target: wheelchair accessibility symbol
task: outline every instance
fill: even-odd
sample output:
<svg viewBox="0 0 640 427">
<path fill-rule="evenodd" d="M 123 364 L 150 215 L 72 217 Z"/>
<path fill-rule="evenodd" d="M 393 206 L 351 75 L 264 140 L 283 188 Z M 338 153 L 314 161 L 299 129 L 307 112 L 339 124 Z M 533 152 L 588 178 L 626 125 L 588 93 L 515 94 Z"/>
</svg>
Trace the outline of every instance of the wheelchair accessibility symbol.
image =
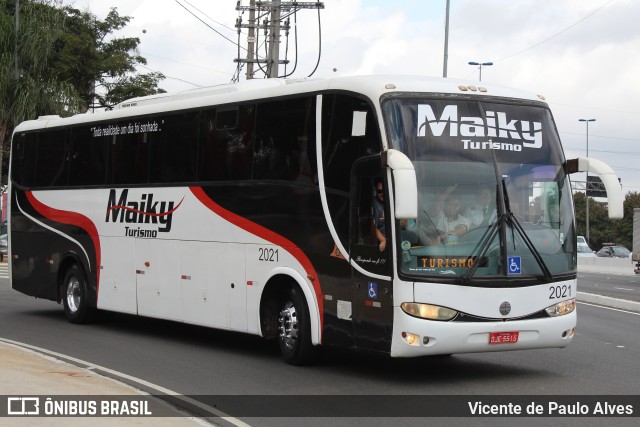
<svg viewBox="0 0 640 427">
<path fill-rule="evenodd" d="M 507 258 L 508 262 L 508 274 L 511 275 L 517 275 L 521 274 L 521 258 L 518 256 L 512 256 L 514 257 L 509 257 Z"/>
<path fill-rule="evenodd" d="M 371 299 L 377 299 L 378 293 L 378 284 L 375 282 L 368 282 L 368 298 Z"/>
</svg>

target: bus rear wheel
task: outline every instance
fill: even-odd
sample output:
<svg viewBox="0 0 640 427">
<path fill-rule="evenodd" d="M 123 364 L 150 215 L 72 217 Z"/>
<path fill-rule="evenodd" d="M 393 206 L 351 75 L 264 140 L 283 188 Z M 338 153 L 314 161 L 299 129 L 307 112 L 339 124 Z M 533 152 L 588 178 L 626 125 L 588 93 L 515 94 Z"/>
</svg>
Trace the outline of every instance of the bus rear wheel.
<svg viewBox="0 0 640 427">
<path fill-rule="evenodd" d="M 295 287 L 288 290 L 281 300 L 278 318 L 278 332 L 279 336 L 278 340 L 281 353 L 286 362 L 293 365 L 303 365 L 311 363 L 315 358 L 316 349 L 311 342 L 311 329 L 309 312 L 304 295 L 299 288 Z"/>
<path fill-rule="evenodd" d="M 82 271 L 78 266 L 74 264 L 65 273 L 62 284 L 62 297 L 65 314 L 67 318 L 71 323 L 82 324 L 90 322 L 93 318 L 95 309 L 89 305 L 87 287 L 87 282 Z"/>
</svg>

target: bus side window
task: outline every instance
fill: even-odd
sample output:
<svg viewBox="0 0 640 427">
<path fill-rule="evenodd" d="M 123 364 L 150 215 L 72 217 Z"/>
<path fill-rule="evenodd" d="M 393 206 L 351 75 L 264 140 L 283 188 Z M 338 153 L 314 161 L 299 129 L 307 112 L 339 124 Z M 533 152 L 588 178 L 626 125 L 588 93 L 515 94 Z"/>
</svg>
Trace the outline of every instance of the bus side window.
<svg viewBox="0 0 640 427">
<path fill-rule="evenodd" d="M 66 186 L 68 182 L 67 145 L 68 131 L 64 130 L 62 131 L 49 132 L 41 135 L 38 141 L 37 146 L 35 182 L 35 186 L 41 187 L 58 186 Z"/>
<path fill-rule="evenodd" d="M 35 160 L 36 147 L 38 139 L 38 133 L 33 132 L 28 134 L 23 133 L 14 137 L 12 157 L 12 166 L 11 171 L 13 180 L 18 184 L 25 187 L 30 187 L 34 184 L 35 166 L 34 158 Z"/>
<path fill-rule="evenodd" d="M 111 136 L 111 141 L 109 149 L 110 173 L 108 183 L 113 184 L 146 184 L 148 181 L 148 145 L 148 133 L 141 133 L 137 134 L 132 134 Z"/>
<path fill-rule="evenodd" d="M 106 151 L 108 147 L 109 138 L 101 136 L 94 137 L 93 133 L 89 127 L 79 127 L 72 130 L 71 136 L 69 166 L 69 186 L 103 185 L 106 180 L 106 169 L 107 155 Z"/>
<path fill-rule="evenodd" d="M 224 155 L 221 145 L 217 143 L 216 118 L 216 109 L 210 110 L 206 110 L 201 113 L 199 143 L 198 168 L 197 179 L 200 181 L 215 181 L 225 178 Z"/>
<path fill-rule="evenodd" d="M 297 98 L 261 103 L 257 107 L 256 130 L 256 138 L 254 148 L 253 179 L 269 179 L 315 183 L 315 155 L 311 163 L 310 151 L 315 153 L 314 146 L 309 147 L 309 140 L 313 138 L 315 131 L 315 105 L 314 98 L 308 97 Z"/>
<path fill-rule="evenodd" d="M 215 132 L 216 154 L 220 154 L 223 161 L 221 172 L 214 172 L 223 179 L 234 180 L 247 180 L 251 178 L 251 173 L 253 158 L 253 145 L 255 121 L 255 105 L 248 104 L 229 110 L 217 110 L 215 125 Z M 237 118 L 234 122 L 233 117 Z"/>
<path fill-rule="evenodd" d="M 198 113 L 190 112 L 165 116 L 156 120 L 161 128 L 161 132 L 150 133 L 150 175 L 149 179 L 151 183 L 183 183 L 195 181 L 198 137 Z"/>
</svg>

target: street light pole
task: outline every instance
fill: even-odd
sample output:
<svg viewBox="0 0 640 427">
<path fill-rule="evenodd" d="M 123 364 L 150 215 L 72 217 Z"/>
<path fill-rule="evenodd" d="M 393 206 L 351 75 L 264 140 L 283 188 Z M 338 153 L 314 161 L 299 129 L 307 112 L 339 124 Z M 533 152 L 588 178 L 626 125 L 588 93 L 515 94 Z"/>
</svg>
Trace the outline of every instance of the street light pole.
<svg viewBox="0 0 640 427">
<path fill-rule="evenodd" d="M 446 8 L 445 31 L 444 51 L 443 70 L 443 77 L 447 77 L 448 50 L 449 23 L 449 18 L 450 0 L 446 0 Z"/>
<path fill-rule="evenodd" d="M 590 244 L 589 221 L 589 198 L 588 191 L 589 183 L 588 178 L 589 174 L 587 171 L 586 176 L 585 194 L 586 198 L 586 238 L 587 244 L 591 245 Z M 589 157 L 589 122 L 595 122 L 597 119 L 579 119 L 580 122 L 585 122 L 586 126 L 586 156 Z"/>
<path fill-rule="evenodd" d="M 493 62 L 482 62 L 482 63 L 474 61 L 472 61 L 468 62 L 469 65 L 478 66 L 479 68 L 479 81 L 483 80 L 482 79 L 482 67 L 485 66 L 492 66 L 493 64 Z"/>
</svg>

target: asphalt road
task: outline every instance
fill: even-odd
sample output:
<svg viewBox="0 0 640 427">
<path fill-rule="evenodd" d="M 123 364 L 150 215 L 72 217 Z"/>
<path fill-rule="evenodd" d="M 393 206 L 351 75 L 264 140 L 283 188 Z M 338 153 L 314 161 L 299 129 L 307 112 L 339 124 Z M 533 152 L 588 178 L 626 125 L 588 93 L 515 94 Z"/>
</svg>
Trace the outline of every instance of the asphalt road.
<svg viewBox="0 0 640 427">
<path fill-rule="evenodd" d="M 603 295 L 610 297 L 640 302 L 640 275 L 630 274 L 603 273 L 587 272 L 578 272 L 578 291 Z"/>
<path fill-rule="evenodd" d="M 395 360 L 364 354 L 327 350 L 315 366 L 299 368 L 287 365 L 281 360 L 276 347 L 256 337 L 169 322 L 123 315 L 106 315 L 95 324 L 80 326 L 68 323 L 60 306 L 50 301 L 36 300 L 9 289 L 8 280 L 0 278 L 0 337 L 31 344 L 122 372 L 183 394 L 206 400 L 210 396 L 238 396 L 239 405 L 217 406 L 222 411 L 232 409 L 238 413 L 230 413 L 251 424 L 260 426 L 299 425 L 299 418 L 251 418 L 242 413 L 242 396 L 253 395 L 262 396 L 287 395 L 292 397 L 278 410 L 291 412 L 318 403 L 303 396 L 332 395 L 344 396 L 345 403 L 358 403 L 358 415 L 375 414 L 376 399 L 352 401 L 352 396 L 367 395 L 388 396 L 390 402 L 402 407 L 402 400 L 394 399 L 395 395 L 428 396 L 457 395 L 472 396 L 561 395 L 565 396 L 586 395 L 606 396 L 617 395 L 640 396 L 640 343 L 638 339 L 640 315 L 583 304 L 578 305 L 579 321 L 575 339 L 569 348 L 481 354 L 457 355 L 450 357 Z M 416 425 L 414 418 L 313 418 L 303 420 L 306 425 Z M 563 419 L 562 425 L 601 425 L 602 419 Z M 602 282 L 601 277 L 586 272 L 580 281 Z M 628 419 L 613 419 L 611 425 L 636 425 Z M 450 417 L 433 420 L 435 425 L 455 423 Z M 490 425 L 513 425 L 509 419 L 500 419 Z M 525 419 L 520 425 L 539 424 L 540 419 Z M 42 392 L 55 394 L 55 389 Z"/>
</svg>

